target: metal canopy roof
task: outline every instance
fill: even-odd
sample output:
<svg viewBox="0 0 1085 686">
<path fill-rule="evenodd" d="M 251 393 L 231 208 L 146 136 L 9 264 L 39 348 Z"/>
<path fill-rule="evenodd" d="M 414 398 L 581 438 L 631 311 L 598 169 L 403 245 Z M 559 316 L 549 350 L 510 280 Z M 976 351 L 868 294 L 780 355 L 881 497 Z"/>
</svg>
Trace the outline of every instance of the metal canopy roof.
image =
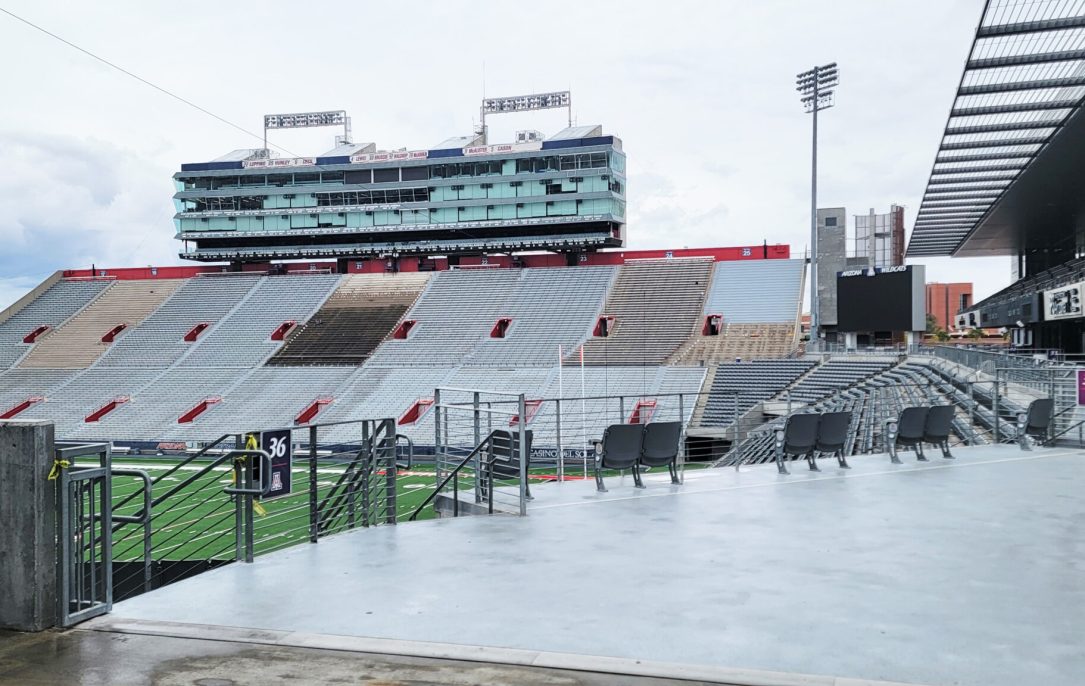
<svg viewBox="0 0 1085 686">
<path fill-rule="evenodd" d="M 987 0 L 911 235 L 907 256 L 947 256 L 958 252 L 964 242 L 988 217 L 1020 175 L 1046 147 L 1069 118 L 1081 108 L 1085 94 L 1085 0 Z"/>
</svg>

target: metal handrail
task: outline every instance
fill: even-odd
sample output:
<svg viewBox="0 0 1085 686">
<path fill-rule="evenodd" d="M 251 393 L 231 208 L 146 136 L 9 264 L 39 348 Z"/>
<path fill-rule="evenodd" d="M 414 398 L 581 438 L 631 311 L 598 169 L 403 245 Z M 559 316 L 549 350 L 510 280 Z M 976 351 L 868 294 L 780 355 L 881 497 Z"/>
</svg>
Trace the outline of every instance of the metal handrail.
<svg viewBox="0 0 1085 686">
<path fill-rule="evenodd" d="M 414 521 L 424 509 L 434 501 L 439 494 L 454 478 L 458 477 L 459 472 L 481 452 L 489 445 L 498 433 L 506 433 L 499 430 L 494 430 L 483 439 L 458 465 L 453 468 L 419 506 L 415 510 L 408 519 L 408 521 Z M 492 489 L 489 497 L 492 501 Z"/>
</svg>

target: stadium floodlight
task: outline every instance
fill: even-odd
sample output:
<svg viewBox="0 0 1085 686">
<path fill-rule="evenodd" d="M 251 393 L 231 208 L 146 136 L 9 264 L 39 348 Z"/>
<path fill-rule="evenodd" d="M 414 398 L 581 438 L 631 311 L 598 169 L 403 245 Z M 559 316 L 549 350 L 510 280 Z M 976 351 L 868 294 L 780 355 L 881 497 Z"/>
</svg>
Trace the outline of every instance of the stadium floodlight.
<svg viewBox="0 0 1085 686">
<path fill-rule="evenodd" d="M 817 113 L 834 105 L 834 89 L 840 83 L 837 62 L 832 63 L 816 67 L 796 75 L 796 89 L 800 94 L 800 99 L 806 112 L 813 114 L 812 137 L 811 213 L 810 274 L 810 298 L 811 302 L 810 337 L 810 345 L 815 350 L 818 344 L 819 308 L 817 286 Z"/>
<path fill-rule="evenodd" d="M 344 110 L 335 111 L 321 111 L 280 114 L 264 114 L 264 149 L 267 150 L 267 130 L 272 129 L 303 128 L 343 126 L 344 131 L 342 136 L 336 136 L 336 145 L 351 142 L 351 127 L 350 118 Z"/>
<path fill-rule="evenodd" d="M 479 133 L 484 136 L 486 135 L 485 119 L 487 114 L 499 114 L 561 108 L 566 108 L 568 112 L 568 126 L 572 127 L 571 91 L 555 91 L 557 92 L 538 93 L 525 95 L 484 98 L 480 109 L 481 119 L 480 123 L 481 129 Z"/>
</svg>

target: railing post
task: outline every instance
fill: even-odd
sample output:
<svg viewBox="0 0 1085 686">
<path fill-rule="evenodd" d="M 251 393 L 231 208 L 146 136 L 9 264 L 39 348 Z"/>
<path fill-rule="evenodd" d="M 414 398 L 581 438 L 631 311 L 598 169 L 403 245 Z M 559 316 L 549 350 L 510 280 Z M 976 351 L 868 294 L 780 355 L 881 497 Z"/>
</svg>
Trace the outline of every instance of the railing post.
<svg viewBox="0 0 1085 686">
<path fill-rule="evenodd" d="M 626 421 L 624 395 L 619 396 L 619 419 L 618 423 L 625 423 Z"/>
<path fill-rule="evenodd" d="M 999 391 L 998 372 L 996 369 L 996 375 L 994 384 L 994 388 L 992 400 L 994 416 L 994 441 L 997 446 L 1001 441 L 999 397 Z"/>
<path fill-rule="evenodd" d="M 238 494 L 233 494 L 235 509 L 235 561 L 241 561 L 245 559 L 244 548 L 244 532 L 245 510 L 242 496 Z M 230 466 L 233 471 L 234 484 L 242 486 L 244 477 L 241 463 L 236 458 Z M 235 449 L 240 450 L 243 446 L 242 435 L 238 434 L 235 438 Z"/>
<path fill-rule="evenodd" d="M 441 399 L 440 388 L 436 388 L 434 394 L 434 408 L 435 406 L 434 421 L 435 434 L 434 441 L 434 449 L 435 485 L 440 484 L 442 478 L 441 473 Z"/>
<path fill-rule="evenodd" d="M 309 488 L 309 539 L 311 543 L 317 543 L 319 538 L 318 486 L 317 473 L 317 451 L 318 429 L 315 425 L 309 428 L 309 455 L 308 466 Z"/>
<path fill-rule="evenodd" d="M 385 486 L 386 514 L 386 524 L 397 524 L 397 496 L 396 489 L 398 476 L 396 427 L 394 420 L 386 419 L 382 421 L 386 433 L 387 447 L 385 472 L 386 480 Z"/>
<path fill-rule="evenodd" d="M 518 441 L 519 471 L 520 475 L 519 484 L 519 513 L 522 517 L 527 514 L 526 504 L 527 500 L 527 483 L 528 473 L 527 466 L 529 457 L 527 453 L 526 432 L 526 407 L 525 396 L 522 392 L 518 397 L 518 414 L 520 418 L 518 425 Z M 493 498 L 492 492 L 489 497 Z"/>
<path fill-rule="evenodd" d="M 562 438 L 561 398 L 555 400 L 556 422 L 556 440 L 558 468 L 558 479 L 559 483 L 564 482 L 565 462 Z"/>
<path fill-rule="evenodd" d="M 684 403 L 684 394 L 679 393 L 678 397 L 679 421 L 681 426 L 677 462 L 677 470 L 679 474 L 679 483 L 684 483 L 684 472 L 686 452 L 685 446 L 686 430 Z"/>
<path fill-rule="evenodd" d="M 474 390 L 473 395 L 473 445 L 477 447 L 481 441 L 480 410 L 480 393 Z M 474 496 L 476 504 L 482 502 L 482 483 L 480 478 L 481 470 L 481 457 L 480 453 L 476 452 L 473 462 L 473 469 L 475 474 L 474 485 Z M 521 414 L 520 421 L 522 423 L 526 420 Z"/>
</svg>

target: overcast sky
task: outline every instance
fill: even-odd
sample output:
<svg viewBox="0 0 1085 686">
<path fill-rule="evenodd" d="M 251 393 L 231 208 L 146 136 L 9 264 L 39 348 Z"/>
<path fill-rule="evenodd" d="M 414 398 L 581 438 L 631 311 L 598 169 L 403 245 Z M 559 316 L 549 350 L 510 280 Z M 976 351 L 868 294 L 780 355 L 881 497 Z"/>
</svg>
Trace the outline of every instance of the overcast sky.
<svg viewBox="0 0 1085 686">
<path fill-rule="evenodd" d="M 263 113 L 343 108 L 352 116 L 355 141 L 373 141 L 380 148 L 425 149 L 452 135 L 470 133 L 484 88 L 489 96 L 571 88 L 577 124 L 599 124 L 622 139 L 628 158 L 628 235 L 631 248 L 692 247 L 782 242 L 799 256 L 809 241 L 810 117 L 802 112 L 793 75 L 815 65 L 837 60 L 841 75 L 836 107 L 821 116 L 819 206 L 847 206 L 849 216 L 904 204 L 907 227 L 912 224 L 980 13 L 983 0 L 685 1 L 413 2 L 185 2 L 0 0 L 0 5 L 252 131 L 260 131 Z M 5 94 L 0 120 L 0 308 L 60 268 L 180 264 L 173 235 L 172 175 L 182 162 L 203 161 L 258 142 L 0 13 L 0 92 Z M 926 260 L 929 280 L 975 282 L 977 300 L 1010 282 L 1009 258 L 961 259 Z M 516 129 L 535 128 L 549 134 L 565 125 L 562 111 L 491 117 L 491 143 L 509 140 Z M 272 142 L 305 156 L 331 148 L 334 129 L 274 134 Z"/>
</svg>

